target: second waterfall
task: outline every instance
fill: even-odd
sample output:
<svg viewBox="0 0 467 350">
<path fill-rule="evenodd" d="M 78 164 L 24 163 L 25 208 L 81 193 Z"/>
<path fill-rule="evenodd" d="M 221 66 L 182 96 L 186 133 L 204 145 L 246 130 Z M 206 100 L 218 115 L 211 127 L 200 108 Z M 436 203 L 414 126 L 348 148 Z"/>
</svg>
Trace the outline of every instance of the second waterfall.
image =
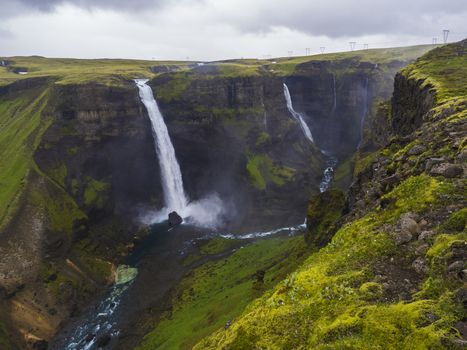
<svg viewBox="0 0 467 350">
<path fill-rule="evenodd" d="M 161 171 L 162 185 L 164 194 L 165 204 L 168 211 L 176 211 L 180 213 L 184 212 L 188 204 L 188 200 L 184 191 L 183 182 L 179 164 L 176 158 L 175 151 L 170 138 L 166 124 L 155 100 L 150 86 L 146 84 L 148 80 L 144 79 L 135 80 L 138 87 L 140 97 L 147 110 L 151 122 L 155 145 Z"/>
</svg>

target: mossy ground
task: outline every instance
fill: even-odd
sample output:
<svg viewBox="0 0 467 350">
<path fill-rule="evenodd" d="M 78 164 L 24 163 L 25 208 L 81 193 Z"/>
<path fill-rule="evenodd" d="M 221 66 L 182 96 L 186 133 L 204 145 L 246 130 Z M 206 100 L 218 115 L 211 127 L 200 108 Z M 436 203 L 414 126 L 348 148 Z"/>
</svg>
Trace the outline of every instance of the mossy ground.
<svg viewBox="0 0 467 350">
<path fill-rule="evenodd" d="M 177 290 L 173 299 L 173 311 L 165 316 L 151 333 L 145 336 L 144 340 L 138 349 L 189 349 L 199 340 L 236 317 L 249 302 L 282 279 L 304 259 L 307 248 L 304 243 L 302 235 L 291 238 L 287 237 L 264 240 L 249 244 L 237 250 L 230 256 L 217 261 L 210 262 L 196 269 L 183 280 Z M 221 241 L 215 238 L 212 244 L 205 245 L 203 249 L 218 245 Z M 215 252 L 220 251 L 216 247 Z"/>
<path fill-rule="evenodd" d="M 443 337 L 450 337 L 450 328 L 455 318 L 456 303 L 447 290 L 442 300 L 419 296 L 410 301 L 390 302 L 383 298 L 384 291 L 375 278 L 373 266 L 381 261 L 397 258 L 398 250 L 388 231 L 390 225 L 394 224 L 401 213 L 410 211 L 421 213 L 440 204 L 439 200 L 451 186 L 423 174 L 403 182 L 388 195 L 398 199 L 393 209 L 375 210 L 358 220 L 346 225 L 337 232 L 330 244 L 308 258 L 302 267 L 279 284 L 272 293 L 266 295 L 251 304 L 229 329 L 218 331 L 198 344 L 195 349 L 247 349 L 331 349 L 352 348 L 363 349 L 374 348 L 397 349 L 425 348 L 441 348 Z M 426 254 L 434 262 L 447 252 L 449 244 L 444 244 L 442 249 L 431 250 Z M 437 314 L 437 321 L 431 323 L 425 318 L 428 313 Z M 431 266 L 431 274 L 436 272 Z"/>
<path fill-rule="evenodd" d="M 0 227 L 4 224 L 5 220 L 14 210 L 22 190 L 24 189 L 27 181 L 27 176 L 33 165 L 32 155 L 38 144 L 43 133 L 50 123 L 50 121 L 42 119 L 41 114 L 47 103 L 48 91 L 46 87 L 28 91 L 18 96 L 6 95 L 0 98 L 0 211 Z"/>
</svg>

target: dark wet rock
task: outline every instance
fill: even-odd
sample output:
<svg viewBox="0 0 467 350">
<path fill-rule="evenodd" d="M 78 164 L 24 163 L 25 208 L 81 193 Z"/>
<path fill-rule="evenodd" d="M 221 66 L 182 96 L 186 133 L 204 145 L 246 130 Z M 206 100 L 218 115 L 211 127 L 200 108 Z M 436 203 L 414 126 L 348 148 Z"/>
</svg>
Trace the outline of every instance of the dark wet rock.
<svg viewBox="0 0 467 350">
<path fill-rule="evenodd" d="M 231 326 L 232 322 L 231 320 L 228 320 L 224 326 L 224 329 L 227 329 Z"/>
<path fill-rule="evenodd" d="M 170 227 L 173 227 L 181 224 L 183 221 L 182 217 L 176 212 L 174 211 L 168 214 L 168 223 Z"/>
<path fill-rule="evenodd" d="M 437 164 L 443 163 L 446 160 L 442 157 L 438 157 L 440 158 L 431 158 L 427 159 L 426 163 L 425 164 L 425 170 L 427 171 L 431 170 L 432 167 Z"/>
<path fill-rule="evenodd" d="M 381 180 L 381 184 L 384 186 L 389 186 L 391 187 L 397 184 L 402 180 L 402 176 L 399 174 L 394 174 Z"/>
<path fill-rule="evenodd" d="M 463 321 L 459 321 L 455 323 L 455 327 L 459 332 L 463 338 L 463 339 L 467 339 L 467 322 Z"/>
<path fill-rule="evenodd" d="M 110 343 L 111 339 L 111 335 L 107 334 L 105 334 L 103 335 L 98 337 L 96 343 L 97 346 L 101 348 L 105 347 Z"/>
<path fill-rule="evenodd" d="M 88 334 L 85 339 L 85 343 L 88 343 L 92 341 L 96 336 L 95 334 Z"/>
<path fill-rule="evenodd" d="M 49 282 L 57 280 L 58 276 L 56 273 L 54 273 L 52 274 L 47 277 L 47 281 L 49 281 Z"/>
<path fill-rule="evenodd" d="M 426 151 L 426 147 L 422 145 L 416 145 L 412 147 L 407 153 L 409 156 L 414 155 L 419 155 L 425 152 Z"/>
<path fill-rule="evenodd" d="M 461 176 L 463 174 L 463 170 L 462 166 L 455 164 L 445 163 L 441 163 L 441 164 L 434 166 L 430 171 L 430 175 L 438 176 L 442 176 L 448 178 L 453 178 Z"/>
</svg>

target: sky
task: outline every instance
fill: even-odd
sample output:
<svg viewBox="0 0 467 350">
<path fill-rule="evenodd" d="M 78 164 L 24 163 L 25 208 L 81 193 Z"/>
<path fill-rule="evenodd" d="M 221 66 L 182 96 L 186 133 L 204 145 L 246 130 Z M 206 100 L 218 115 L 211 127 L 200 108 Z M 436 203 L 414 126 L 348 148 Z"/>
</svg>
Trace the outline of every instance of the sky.
<svg viewBox="0 0 467 350">
<path fill-rule="evenodd" d="M 356 42 L 355 49 L 362 49 L 366 43 L 369 48 L 430 44 L 435 36 L 439 43 L 443 41 L 442 29 L 450 29 L 449 41 L 456 41 L 467 37 L 467 0 L 251 0 L 0 0 L 0 56 L 37 55 L 49 57 L 167 59 L 179 60 L 186 59 L 203 61 L 234 58 L 262 58 L 304 55 L 309 47 L 310 54 L 319 53 L 324 46 L 324 52 L 349 51 L 349 42 Z"/>
</svg>

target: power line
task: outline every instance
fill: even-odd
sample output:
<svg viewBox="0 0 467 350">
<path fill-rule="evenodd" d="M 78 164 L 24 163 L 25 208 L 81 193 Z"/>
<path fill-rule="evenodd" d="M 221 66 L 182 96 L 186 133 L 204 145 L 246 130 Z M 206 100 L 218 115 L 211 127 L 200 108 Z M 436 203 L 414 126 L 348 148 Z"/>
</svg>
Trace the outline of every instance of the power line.
<svg viewBox="0 0 467 350">
<path fill-rule="evenodd" d="M 326 47 L 322 46 L 321 48 L 320 46 L 320 51 L 322 55 L 325 51 Z"/>
<path fill-rule="evenodd" d="M 443 29 L 443 39 L 445 45 L 447 43 L 450 30 L 445 29 L 444 31 Z"/>
</svg>

